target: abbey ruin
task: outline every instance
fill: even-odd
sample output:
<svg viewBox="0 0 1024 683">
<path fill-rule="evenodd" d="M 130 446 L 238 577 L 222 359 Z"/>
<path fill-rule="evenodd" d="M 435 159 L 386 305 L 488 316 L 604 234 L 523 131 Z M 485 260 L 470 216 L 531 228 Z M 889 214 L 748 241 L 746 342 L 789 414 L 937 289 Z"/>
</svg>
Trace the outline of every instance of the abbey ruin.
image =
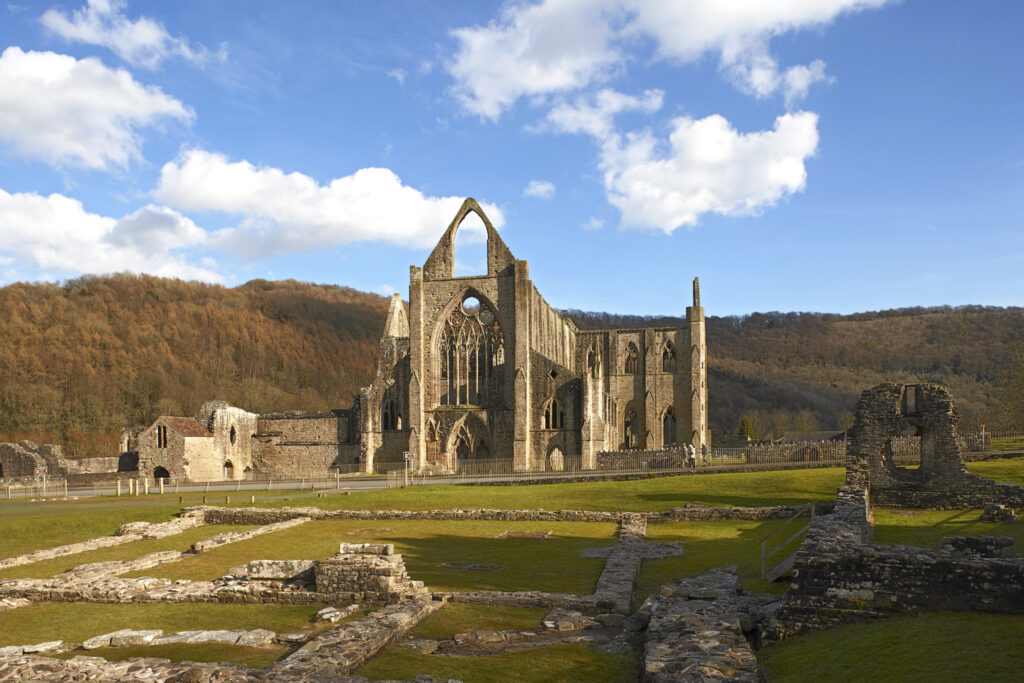
<svg viewBox="0 0 1024 683">
<path fill-rule="evenodd" d="M 150 427 L 124 435 L 121 450 L 138 452 L 139 470 L 149 476 L 198 480 L 243 479 L 255 473 L 280 477 L 321 476 L 358 466 L 363 473 L 401 467 L 407 452 L 414 471 L 455 472 L 471 461 L 497 459 L 509 462 L 515 471 L 593 469 L 601 451 L 711 446 L 708 419 L 705 319 L 696 278 L 685 327 L 583 331 L 544 300 L 529 276 L 528 262 L 516 259 L 475 200 L 467 198 L 423 266 L 411 268 L 408 309 L 398 293 L 392 299 L 381 341 L 376 376 L 347 409 L 321 413 L 252 414 L 221 402 L 207 403 L 196 417 L 160 417 Z M 468 277 L 454 276 L 454 243 L 460 225 L 471 212 L 481 217 L 487 234 L 487 274 Z"/>
</svg>

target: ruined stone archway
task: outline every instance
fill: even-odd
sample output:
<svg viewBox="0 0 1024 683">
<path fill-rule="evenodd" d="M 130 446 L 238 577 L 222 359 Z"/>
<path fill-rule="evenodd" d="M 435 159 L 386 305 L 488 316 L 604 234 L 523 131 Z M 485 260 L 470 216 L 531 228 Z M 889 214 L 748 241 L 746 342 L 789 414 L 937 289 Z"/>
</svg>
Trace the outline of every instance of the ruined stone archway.
<svg viewBox="0 0 1024 683">
<path fill-rule="evenodd" d="M 958 416 L 948 390 L 936 384 L 898 384 L 886 383 L 865 391 L 859 402 L 847 457 L 847 484 L 867 488 L 874 503 L 905 505 L 913 507 L 931 505 L 933 501 L 946 499 L 952 491 L 969 486 L 973 475 L 968 474 L 961 457 L 957 437 Z M 920 436 L 920 466 L 916 469 L 902 468 L 896 464 L 895 444 L 906 439 L 907 432 Z"/>
</svg>

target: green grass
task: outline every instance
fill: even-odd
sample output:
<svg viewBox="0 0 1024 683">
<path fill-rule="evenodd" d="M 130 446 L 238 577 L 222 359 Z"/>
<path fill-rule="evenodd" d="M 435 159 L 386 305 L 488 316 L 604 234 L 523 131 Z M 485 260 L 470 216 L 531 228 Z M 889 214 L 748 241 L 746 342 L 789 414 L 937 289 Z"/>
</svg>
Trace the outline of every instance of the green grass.
<svg viewBox="0 0 1024 683">
<path fill-rule="evenodd" d="M 870 681 L 874 683 L 912 681 L 949 682 L 972 681 L 1021 681 L 1021 644 L 1024 640 L 1024 617 L 961 612 L 957 613 L 931 613 L 842 626 L 834 629 L 810 633 L 758 651 L 758 659 L 770 683 L 813 681 Z"/>
<path fill-rule="evenodd" d="M 968 471 L 974 474 L 999 481 L 1010 482 L 1024 486 L 1024 458 L 1006 458 L 1004 459 L 995 459 L 984 461 L 971 462 L 966 464 Z"/>
<path fill-rule="evenodd" d="M 989 449 L 995 451 L 1024 450 L 1024 437 L 1004 437 L 1000 438 L 991 438 Z"/>
<path fill-rule="evenodd" d="M 437 640 L 446 639 L 458 634 L 475 631 L 527 630 L 540 628 L 542 620 L 546 613 L 546 609 L 533 609 L 454 603 L 428 617 L 414 628 L 410 634 L 416 637 Z"/>
<path fill-rule="evenodd" d="M 123 524 L 134 521 L 165 522 L 177 516 L 180 510 L 178 504 L 144 505 L 127 502 L 123 499 L 112 498 L 99 500 L 33 503 L 15 501 L 0 506 L 0 557 L 5 558 L 21 555 L 32 551 L 74 543 L 105 535 L 111 535 Z"/>
<path fill-rule="evenodd" d="M 255 669 L 263 669 L 292 651 L 285 646 L 251 647 L 226 644 L 202 643 L 200 644 L 176 644 L 119 648 L 100 648 L 88 651 L 71 651 L 57 656 L 66 659 L 79 655 L 95 656 L 114 661 L 119 661 L 135 658 L 163 658 L 176 661 L 211 662 L 219 663 L 224 662 L 242 665 Z"/>
<path fill-rule="evenodd" d="M 513 653 L 484 656 L 453 656 L 425 655 L 401 646 L 392 647 L 355 673 L 371 680 L 384 679 L 412 680 L 416 674 L 425 674 L 440 680 L 453 678 L 476 683 L 602 683 L 620 683 L 636 681 L 636 663 L 631 655 L 611 655 L 588 649 L 583 643 L 553 645 Z"/>
<path fill-rule="evenodd" d="M 120 629 L 161 629 L 166 633 L 202 629 L 248 630 L 263 628 L 278 632 L 290 632 L 313 628 L 311 621 L 321 605 L 255 605 L 194 603 L 160 604 L 41 603 L 0 613 L 0 646 L 32 644 L 57 639 L 73 643 Z"/>
<path fill-rule="evenodd" d="M 322 520 L 221 547 L 200 555 L 125 576 L 154 576 L 172 579 L 195 579 L 210 580 L 223 576 L 228 569 L 254 559 L 318 559 L 335 555 L 340 542 L 393 542 L 402 555 L 412 578 L 423 581 L 433 590 L 538 590 L 587 594 L 592 592 L 605 560 L 580 558 L 583 548 L 615 543 L 616 525 L 608 523 L 565 523 L 470 521 Z M 547 539 L 494 539 L 495 535 L 507 529 L 552 530 L 553 534 Z M 438 563 L 472 563 L 502 566 L 501 571 L 479 572 L 439 567 Z"/>
<path fill-rule="evenodd" d="M 734 520 L 697 521 L 650 525 L 648 529 L 648 540 L 654 542 L 683 541 L 683 553 L 681 557 L 645 561 L 642 567 L 635 596 L 637 601 L 641 601 L 663 584 L 676 578 L 698 575 L 711 568 L 737 564 L 740 581 L 746 590 L 762 592 L 783 593 L 788 587 L 788 582 L 767 583 L 760 579 L 760 540 L 780 526 L 783 520 L 754 521 Z M 777 555 L 777 560 L 781 560 L 789 549 L 796 550 L 799 540 Z M 784 532 L 772 539 L 778 542 L 784 540 L 788 533 Z M 793 523 L 793 532 L 800 527 Z"/>
<path fill-rule="evenodd" d="M 693 502 L 713 506 L 759 506 L 796 504 L 835 498 L 837 487 L 844 481 L 845 471 L 842 467 L 820 469 L 761 472 L 740 472 L 655 478 L 631 481 L 612 481 L 512 486 L 472 486 L 436 485 L 351 493 L 347 495 L 334 495 L 289 503 L 279 500 L 260 502 L 259 506 L 279 507 L 286 505 L 314 506 L 329 509 L 391 509 L 414 510 L 465 508 L 532 509 L 583 509 L 603 511 L 663 511 Z"/>
<path fill-rule="evenodd" d="M 1010 536 L 1014 538 L 1018 556 L 1024 556 L 1024 524 L 1010 524 L 983 522 L 979 520 L 981 510 L 963 510 L 951 511 L 874 508 L 874 541 L 881 544 L 914 546 L 937 549 L 942 539 L 948 536 L 975 536 L 979 535 Z"/>
<path fill-rule="evenodd" d="M 126 544 L 57 558 L 0 570 L 0 579 L 11 578 L 43 578 L 53 576 L 80 565 L 90 563 L 132 559 L 156 552 L 170 550 L 186 551 L 194 542 L 207 539 L 219 533 L 249 529 L 254 526 L 218 525 L 206 525 L 186 530 L 181 533 L 159 539 L 134 541 Z"/>
</svg>

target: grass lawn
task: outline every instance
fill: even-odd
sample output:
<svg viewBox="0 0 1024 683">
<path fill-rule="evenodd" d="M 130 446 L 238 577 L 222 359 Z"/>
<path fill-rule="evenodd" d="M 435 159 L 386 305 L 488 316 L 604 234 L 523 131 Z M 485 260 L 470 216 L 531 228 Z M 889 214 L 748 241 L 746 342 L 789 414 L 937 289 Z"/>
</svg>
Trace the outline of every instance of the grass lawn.
<svg viewBox="0 0 1024 683">
<path fill-rule="evenodd" d="M 881 544 L 914 546 L 937 549 L 943 537 L 988 535 L 995 536 L 1010 536 L 1014 538 L 1018 557 L 1024 556 L 1024 524 L 987 523 L 979 521 L 981 510 L 913 510 L 886 508 L 874 508 L 874 541 Z"/>
<path fill-rule="evenodd" d="M 165 633 L 203 629 L 248 630 L 262 628 L 278 632 L 291 632 L 313 628 L 311 620 L 322 605 L 258 605 L 194 603 L 146 604 L 44 603 L 0 612 L 0 646 L 32 644 L 57 639 L 77 644 L 95 636 L 122 629 L 162 629 Z"/>
<path fill-rule="evenodd" d="M 187 530 L 180 533 L 160 539 L 135 541 L 126 544 L 57 558 L 0 570 L 0 579 L 11 578 L 43 578 L 55 575 L 77 566 L 88 563 L 135 559 L 154 552 L 170 550 L 186 551 L 196 541 L 207 539 L 219 533 L 255 528 L 251 526 L 220 525 L 205 525 Z"/>
<path fill-rule="evenodd" d="M 736 520 L 714 520 L 708 521 L 653 524 L 648 527 L 648 540 L 654 542 L 683 541 L 683 553 L 681 557 L 645 561 L 642 567 L 635 596 L 637 601 L 641 601 L 663 584 L 675 578 L 698 575 L 711 568 L 737 564 L 741 583 L 746 590 L 762 592 L 783 593 L 788 587 L 788 581 L 769 583 L 760 580 L 760 540 L 782 524 L 783 520 L 752 521 Z M 787 534 L 783 531 L 775 540 L 780 543 Z M 777 554 L 778 561 L 787 555 L 785 550 Z M 794 542 L 791 547 L 794 551 L 800 542 Z M 799 528 L 794 522 L 793 531 Z"/>
<path fill-rule="evenodd" d="M 1021 661 L 1024 638 L 1024 618 L 1014 615 L 1000 615 L 962 612 L 922 614 L 843 626 L 829 630 L 810 633 L 759 651 L 757 656 L 769 682 L 804 681 L 870 681 L 877 683 L 888 681 L 951 681 L 1021 681 Z"/>
<path fill-rule="evenodd" d="M 845 480 L 844 468 L 690 475 L 629 481 L 615 481 L 509 486 L 460 486 L 446 485 L 416 486 L 405 489 L 387 489 L 316 498 L 288 503 L 278 499 L 256 504 L 275 508 L 286 505 L 315 506 L 330 509 L 396 509 L 413 510 L 469 508 L 528 509 L 583 509 L 605 511 L 663 511 L 693 502 L 713 506 L 761 506 L 794 504 L 835 499 L 837 487 Z"/>
<path fill-rule="evenodd" d="M 454 603 L 428 617 L 415 627 L 410 634 L 416 637 L 439 640 L 449 638 L 458 634 L 474 631 L 528 630 L 540 628 L 542 620 L 547 611 L 541 608 L 531 609 Z"/>
<path fill-rule="evenodd" d="M 164 522 L 176 517 L 181 509 L 177 504 L 140 504 L 116 498 L 73 501 L 51 501 L 36 503 L 13 502 L 0 504 L 0 557 L 5 558 L 21 555 L 36 550 L 64 545 L 112 534 L 124 523 L 135 521 Z"/>
<path fill-rule="evenodd" d="M 974 474 L 999 481 L 1010 482 L 1024 485 L 1024 458 L 1007 458 L 1005 459 L 994 459 L 986 461 L 971 462 L 966 464 L 968 471 Z"/>
<path fill-rule="evenodd" d="M 410 575 L 435 590 L 538 590 L 587 594 L 592 592 L 605 560 L 580 558 L 583 548 L 614 543 L 617 529 L 615 524 L 472 521 L 322 520 L 221 547 L 200 555 L 128 575 L 210 580 L 223 576 L 228 569 L 254 559 L 318 559 L 335 555 L 340 542 L 391 542 L 403 556 Z M 550 530 L 554 533 L 546 539 L 494 539 L 495 535 L 507 529 Z M 502 570 L 484 572 L 437 566 L 441 563 L 470 563 L 500 566 Z"/>
<path fill-rule="evenodd" d="M 259 648 L 226 644 L 203 643 L 199 644 L 177 644 L 116 648 L 102 648 L 86 651 L 71 651 L 57 656 L 65 660 L 78 655 L 96 656 L 113 661 L 118 661 L 141 657 L 170 659 L 174 661 L 212 662 L 219 663 L 224 662 L 242 665 L 255 669 L 263 669 L 291 652 L 290 648 L 280 645 Z"/>
<path fill-rule="evenodd" d="M 990 440 L 990 449 L 994 451 L 1024 450 L 1024 437 L 997 437 Z"/>
<path fill-rule="evenodd" d="M 637 681 L 636 663 L 631 655 L 611 655 L 592 650 L 580 643 L 552 645 L 519 652 L 486 656 L 455 656 L 425 655 L 401 646 L 393 646 L 355 673 L 371 680 L 386 679 L 412 680 L 416 674 L 425 674 L 440 680 L 453 678 L 476 683 L 546 683 L 615 683 Z"/>
</svg>

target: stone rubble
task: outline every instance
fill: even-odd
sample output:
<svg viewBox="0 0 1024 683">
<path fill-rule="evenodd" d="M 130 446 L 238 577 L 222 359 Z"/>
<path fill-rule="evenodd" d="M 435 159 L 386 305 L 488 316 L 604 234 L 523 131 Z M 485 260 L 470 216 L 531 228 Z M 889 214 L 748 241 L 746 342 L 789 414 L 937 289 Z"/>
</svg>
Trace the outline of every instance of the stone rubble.
<svg viewBox="0 0 1024 683">
<path fill-rule="evenodd" d="M 315 616 L 314 621 L 335 623 L 353 614 L 359 610 L 361 605 L 357 604 L 353 604 L 342 608 L 331 606 L 326 607 L 319 611 Z"/>
<path fill-rule="evenodd" d="M 1015 511 L 1003 504 L 999 503 L 989 503 L 985 505 L 979 521 L 986 522 L 1017 523 L 1019 519 Z"/>
<path fill-rule="evenodd" d="M 779 597 L 770 595 L 742 593 L 734 566 L 709 571 L 695 578 L 676 580 L 662 586 L 656 596 L 651 596 L 644 609 L 649 615 L 643 658 L 643 681 L 652 683 L 691 682 L 718 680 L 759 683 L 762 679 L 754 652 L 745 634 L 770 617 L 779 604 Z"/>
<path fill-rule="evenodd" d="M 181 517 L 159 524 L 144 522 L 134 522 L 122 525 L 113 536 L 104 536 L 77 543 L 41 550 L 10 558 L 0 559 L 0 569 L 19 566 L 85 552 L 116 546 L 141 540 L 150 540 L 177 534 L 187 529 L 203 525 L 203 515 L 195 512 L 183 510 Z"/>
</svg>

